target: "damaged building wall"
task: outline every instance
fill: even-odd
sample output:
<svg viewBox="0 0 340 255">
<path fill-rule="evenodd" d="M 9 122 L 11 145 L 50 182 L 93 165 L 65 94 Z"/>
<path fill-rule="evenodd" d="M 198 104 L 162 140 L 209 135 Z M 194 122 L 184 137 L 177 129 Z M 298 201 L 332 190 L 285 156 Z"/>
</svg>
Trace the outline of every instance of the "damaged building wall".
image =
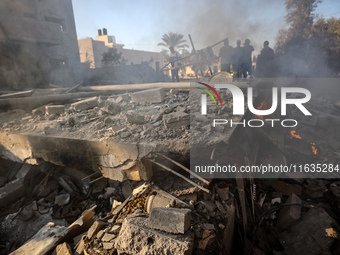
<svg viewBox="0 0 340 255">
<path fill-rule="evenodd" d="M 11 1 L 6 0 L 0 2 L 0 48 L 1 52 L 0 63 L 1 76 L 0 74 L 1 90 L 17 90 L 32 87 L 41 87 L 45 85 L 49 82 L 65 85 L 72 85 L 81 80 L 81 70 L 76 38 L 76 34 L 72 4 L 70 0 L 61 1 L 64 3 L 59 5 L 60 1 L 51 0 L 39 1 L 35 0 L 29 1 Z"/>
<path fill-rule="evenodd" d="M 117 53 L 122 53 L 122 57 L 126 65 L 133 65 L 147 63 L 155 70 L 158 71 L 163 66 L 164 60 L 164 55 L 161 53 L 145 51 L 129 49 L 124 49 L 122 44 L 116 44 L 114 38 L 114 44 L 112 37 L 115 36 L 102 35 L 98 35 L 95 39 L 91 38 L 87 38 L 79 40 L 78 41 L 81 62 L 85 67 L 92 68 L 102 68 L 102 54 L 106 52 L 111 48 L 117 49 Z"/>
</svg>

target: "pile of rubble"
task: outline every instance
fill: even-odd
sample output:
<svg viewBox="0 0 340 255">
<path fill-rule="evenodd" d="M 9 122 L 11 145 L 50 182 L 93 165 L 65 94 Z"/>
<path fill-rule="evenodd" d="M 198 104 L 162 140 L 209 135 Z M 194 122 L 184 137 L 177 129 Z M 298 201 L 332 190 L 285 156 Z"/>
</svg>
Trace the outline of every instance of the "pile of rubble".
<svg viewBox="0 0 340 255">
<path fill-rule="evenodd" d="M 32 113 L 27 113 L 23 110 L 15 110 L 2 114 L 1 123 L 1 132 L 7 132 L 26 133 L 40 135 L 48 135 L 88 139 L 97 139 L 111 137 L 122 139 L 127 142 L 136 142 L 142 140 L 148 141 L 178 138 L 184 139 L 189 137 L 189 132 L 188 127 L 190 123 L 188 92 L 171 91 L 166 93 L 163 89 L 152 89 L 139 92 L 108 96 L 93 97 L 78 101 L 68 105 L 46 105 L 33 110 Z"/>
<path fill-rule="evenodd" d="M 38 183 L 32 192 L 26 183 L 18 197 L 10 203 L 10 207 L 2 207 L 1 242 L 4 249 L 2 254 L 48 254 L 53 251 L 58 254 L 203 254 L 339 254 L 338 218 L 340 199 L 338 195 L 340 188 L 339 182 L 313 179 L 301 180 L 257 180 L 253 183 L 242 179 L 216 180 L 210 183 L 207 192 L 191 185 L 182 178 L 160 170 L 147 182 L 126 181 L 122 183 L 105 179 L 91 183 L 77 171 L 78 179 L 71 175 L 76 169 L 64 169 L 64 173 L 46 171 L 45 175 L 35 178 Z M 28 166 L 23 164 L 16 176 L 19 181 L 24 172 L 31 176 L 24 177 L 24 183 L 32 178 L 32 173 L 27 172 Z M 256 184 L 256 195 L 251 195 L 250 188 Z M 2 199 L 4 189 L 9 189 L 8 184 L 1 188 Z M 88 183 L 83 187 L 79 186 L 81 182 Z M 44 167 L 51 170 L 54 166 Z"/>
<path fill-rule="evenodd" d="M 196 146 L 190 152 L 200 157 L 207 156 L 206 164 L 244 164 L 255 165 L 271 162 L 286 164 L 306 162 L 339 164 L 339 147 L 337 143 L 338 131 L 336 127 L 340 116 L 339 106 L 336 100 L 323 97 L 312 99 L 307 106 L 313 113 L 313 118 L 306 118 L 289 108 L 289 114 L 298 120 L 299 124 L 296 130 L 265 127 L 260 130 L 252 130 L 238 126 L 231 128 L 222 125 L 216 128 L 211 127 L 212 118 L 232 118 L 236 122 L 255 117 L 248 112 L 243 116 L 233 117 L 231 93 L 220 93 L 223 103 L 222 107 L 209 104 L 207 116 L 201 116 L 199 106 L 200 94 L 189 95 L 188 91 L 176 90 L 153 89 L 138 92 L 77 99 L 64 104 L 44 105 L 27 113 L 23 110 L 14 110 L 2 113 L 0 118 L 1 156 L 10 160 L 0 159 L 0 211 L 1 223 L 0 240 L 1 254 L 200 254 L 279 254 L 340 254 L 339 230 L 340 196 L 340 182 L 336 179 L 304 179 L 297 177 L 282 180 L 280 176 L 268 176 L 264 179 L 219 178 L 211 179 L 196 175 L 188 169 L 190 142 Z M 28 139 L 21 144 L 13 134 L 27 135 Z M 256 102 L 259 107 L 265 99 L 265 93 L 260 92 Z M 33 145 L 43 146 L 44 139 L 50 142 L 45 146 L 46 153 Z M 323 126 L 326 120 L 333 127 Z M 222 150 L 214 149 L 217 143 Z M 25 150 L 31 146 L 30 154 Z"/>
</svg>

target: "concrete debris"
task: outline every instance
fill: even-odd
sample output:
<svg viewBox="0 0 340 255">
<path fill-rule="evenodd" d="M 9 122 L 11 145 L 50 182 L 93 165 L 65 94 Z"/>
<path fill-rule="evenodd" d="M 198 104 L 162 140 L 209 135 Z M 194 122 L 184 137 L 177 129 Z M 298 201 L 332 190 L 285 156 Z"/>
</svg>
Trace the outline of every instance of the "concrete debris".
<svg viewBox="0 0 340 255">
<path fill-rule="evenodd" d="M 93 97 L 91 98 L 90 98 L 83 100 L 77 102 L 72 104 L 71 105 L 72 108 L 77 111 L 81 111 L 91 109 L 99 105 L 99 98 L 97 97 Z"/>
<path fill-rule="evenodd" d="M 132 218 L 124 220 L 119 236 L 116 241 L 115 244 L 116 249 L 121 253 L 125 252 L 129 254 L 161 254 L 186 255 L 191 254 L 193 246 L 193 235 L 189 231 L 183 235 L 175 235 L 169 234 L 152 229 L 148 227 L 148 220 L 143 218 Z"/>
<path fill-rule="evenodd" d="M 189 104 L 189 93 L 180 90 L 167 92 L 163 89 L 152 89 L 134 93 L 86 98 L 79 94 L 78 102 L 65 101 L 58 103 L 66 105 L 45 105 L 30 112 L 14 111 L 0 114 L 0 156 L 18 162 L 9 164 L 0 159 L 0 202 L 2 217 L 1 227 L 7 254 L 20 246 L 13 254 L 45 254 L 54 251 L 58 254 L 190 254 L 194 251 L 198 254 L 336 254 L 338 243 L 337 223 L 332 218 L 340 213 L 340 184 L 334 179 L 285 179 L 280 176 L 264 176 L 272 179 L 239 180 L 243 186 L 235 187 L 235 180 L 217 179 L 211 182 L 202 178 L 192 179 L 195 184 L 185 182 L 183 178 L 189 175 L 176 162 L 187 165 L 190 160 L 190 150 L 199 150 L 198 156 L 206 154 L 213 165 L 232 162 L 237 165 L 279 162 L 285 165 L 289 162 L 307 162 L 324 163 L 326 158 L 338 163 L 340 132 L 335 128 L 339 123 L 340 108 L 327 99 L 308 102 L 314 114 L 326 107 L 325 113 L 303 121 L 302 116 L 295 117 L 299 120 L 298 132 L 304 139 L 294 140 L 279 128 L 256 133 L 238 128 L 230 129 L 225 126 L 213 127 L 210 118 L 232 118 L 232 97 L 230 93 L 220 93 L 223 103 L 222 107 L 209 104 L 207 116 L 200 114 L 200 104 Z M 312 154 L 310 143 L 315 140 L 319 154 Z M 163 172 L 159 166 L 150 162 L 156 162 L 174 171 Z M 217 143 L 221 145 L 222 151 L 210 149 Z M 50 168 L 40 164 L 44 161 L 54 165 Z M 234 150 L 244 150 L 239 158 Z M 29 242 L 25 243 L 39 228 L 40 230 Z M 198 124 L 197 128 L 189 129 L 191 123 Z M 295 114 L 294 110 L 288 109 L 288 115 Z M 164 155 L 177 160 L 164 160 Z M 172 173 L 181 171 L 182 178 Z M 79 217 L 76 222 L 67 222 L 75 217 Z M 190 140 L 194 136 L 194 146 L 190 146 Z M 41 228 L 48 220 L 54 222 Z M 244 116 L 232 119 L 239 122 Z M 203 142 L 205 148 L 196 146 Z M 243 146 L 233 146 L 236 141 Z"/>
<path fill-rule="evenodd" d="M 61 194 L 63 195 L 56 196 L 55 199 L 55 204 L 58 204 L 59 206 L 63 206 L 69 203 L 70 201 L 70 194 Z"/>
<path fill-rule="evenodd" d="M 154 89 L 144 90 L 143 91 L 132 93 L 130 94 L 131 98 L 131 101 L 134 103 L 138 103 L 142 102 L 149 103 L 160 103 L 164 101 L 165 97 L 165 93 L 163 88 L 158 88 Z"/>
<path fill-rule="evenodd" d="M 183 127 L 188 127 L 190 124 L 190 115 L 183 112 L 174 112 L 163 116 L 163 122 L 166 129 L 177 129 Z"/>
<path fill-rule="evenodd" d="M 105 101 L 104 105 L 101 109 L 105 111 L 106 112 L 111 115 L 115 115 L 121 112 L 122 109 L 121 106 L 113 102 L 109 101 Z"/>
<path fill-rule="evenodd" d="M 162 208 L 152 208 L 150 215 L 148 225 L 151 228 L 156 229 L 170 233 L 177 234 L 183 234 L 190 228 L 191 224 L 191 210 L 187 209 Z"/>
<path fill-rule="evenodd" d="M 3 207 L 4 207 L 15 201 L 19 198 L 22 197 L 25 192 L 24 180 L 21 177 L 20 179 L 16 179 L 13 181 L 8 183 L 0 189 L 0 206 Z"/>
<path fill-rule="evenodd" d="M 117 235 L 108 233 L 105 233 L 103 237 L 100 239 L 104 242 L 108 242 L 112 240 L 117 237 Z"/>
<path fill-rule="evenodd" d="M 301 206 L 299 206 L 302 202 L 300 198 L 294 194 L 293 194 L 286 200 L 285 204 L 286 206 L 281 209 L 280 213 L 278 218 L 277 227 L 282 230 L 287 229 L 299 220 L 301 216 Z M 289 204 L 298 204 L 294 206 L 289 206 Z"/>
<path fill-rule="evenodd" d="M 104 221 L 98 220 L 94 222 L 90 228 L 87 233 L 87 238 L 90 239 L 95 235 L 96 235 L 98 231 L 102 229 L 106 224 Z"/>
<path fill-rule="evenodd" d="M 70 245 L 67 243 L 65 242 L 61 244 L 56 247 L 56 255 L 73 255 L 73 252 Z"/>
<path fill-rule="evenodd" d="M 45 113 L 48 115 L 56 114 L 57 115 L 61 114 L 65 112 L 65 105 L 48 105 L 50 106 L 45 106 Z"/>
</svg>

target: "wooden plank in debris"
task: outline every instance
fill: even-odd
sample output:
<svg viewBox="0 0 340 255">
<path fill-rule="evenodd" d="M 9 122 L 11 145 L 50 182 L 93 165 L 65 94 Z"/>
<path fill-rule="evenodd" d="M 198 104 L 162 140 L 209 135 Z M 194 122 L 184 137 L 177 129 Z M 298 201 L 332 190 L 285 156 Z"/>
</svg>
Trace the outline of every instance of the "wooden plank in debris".
<svg viewBox="0 0 340 255">
<path fill-rule="evenodd" d="M 207 189 L 199 185 L 187 178 L 173 170 L 165 166 L 164 165 L 153 160 L 150 161 L 153 162 L 155 164 L 168 171 L 171 172 L 176 175 L 188 182 L 194 186 L 208 193 L 209 193 L 211 192 Z"/>
<path fill-rule="evenodd" d="M 189 173 L 193 176 L 200 180 L 208 185 L 210 184 L 210 182 L 204 179 L 198 175 L 193 172 L 192 171 L 176 161 L 164 155 L 157 153 L 157 155 L 159 155 L 163 157 L 176 165 L 180 167 L 184 170 Z"/>
<path fill-rule="evenodd" d="M 29 109 L 33 109 L 46 104 L 54 102 L 62 102 L 78 98 L 84 98 L 98 96 L 103 95 L 107 93 L 106 91 L 99 91 L 95 92 L 81 92 L 77 93 L 61 94 L 56 95 L 42 96 L 23 98 L 16 98 L 10 99 L 8 98 L 4 99 L 0 99 L 0 107 L 5 106 L 9 107 L 13 109 L 20 108 Z"/>
<path fill-rule="evenodd" d="M 247 231 L 248 224 L 247 221 L 247 216 L 246 199 L 244 187 L 244 179 L 240 178 L 236 178 L 236 180 L 239 196 L 242 213 L 243 225 L 244 231 L 244 235 L 246 235 Z"/>
<path fill-rule="evenodd" d="M 71 92 L 77 89 L 82 85 L 83 85 L 83 82 L 80 83 L 68 89 L 61 94 L 66 94 Z"/>
<path fill-rule="evenodd" d="M 82 91 L 101 91 L 120 90 L 139 90 L 157 88 L 163 88 L 167 89 L 178 88 L 190 88 L 190 82 L 180 82 L 176 83 L 172 82 L 165 82 L 161 83 L 151 83 L 137 84 L 117 85 L 111 85 L 95 86 L 91 86 L 81 87 L 77 90 Z"/>
<path fill-rule="evenodd" d="M 26 91 L 18 92 L 2 95 L 0 95 L 0 99 L 14 98 L 27 97 L 31 96 L 34 92 L 34 90 L 30 90 Z"/>
<path fill-rule="evenodd" d="M 228 210 L 228 216 L 227 223 L 224 230 L 223 239 L 223 244 L 225 248 L 226 252 L 227 255 L 231 255 L 232 253 L 232 246 L 234 237 L 235 221 L 236 215 L 236 211 L 234 203 L 230 206 L 230 210 Z"/>
<path fill-rule="evenodd" d="M 13 255 L 28 255 L 26 254 L 35 255 L 42 255 L 46 254 L 51 251 L 68 232 L 70 229 L 66 227 L 62 226 L 58 226 L 53 223 L 47 223 L 44 227 L 39 230 L 29 241 L 19 248 L 10 254 Z"/>
</svg>

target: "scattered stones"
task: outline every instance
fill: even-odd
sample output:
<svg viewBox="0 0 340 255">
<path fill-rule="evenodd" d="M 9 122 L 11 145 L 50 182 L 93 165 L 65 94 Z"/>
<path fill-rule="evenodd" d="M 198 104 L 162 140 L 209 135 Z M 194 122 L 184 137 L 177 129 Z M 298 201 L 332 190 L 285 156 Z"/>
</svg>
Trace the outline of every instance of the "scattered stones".
<svg viewBox="0 0 340 255">
<path fill-rule="evenodd" d="M 61 194 L 63 195 L 56 196 L 55 199 L 55 204 L 58 204 L 59 206 L 63 206 L 69 203 L 70 201 L 70 194 Z"/>
<path fill-rule="evenodd" d="M 182 127 L 186 127 L 190 125 L 190 115 L 183 112 L 174 112 L 163 116 L 163 122 L 166 129 L 177 129 Z"/>
</svg>

